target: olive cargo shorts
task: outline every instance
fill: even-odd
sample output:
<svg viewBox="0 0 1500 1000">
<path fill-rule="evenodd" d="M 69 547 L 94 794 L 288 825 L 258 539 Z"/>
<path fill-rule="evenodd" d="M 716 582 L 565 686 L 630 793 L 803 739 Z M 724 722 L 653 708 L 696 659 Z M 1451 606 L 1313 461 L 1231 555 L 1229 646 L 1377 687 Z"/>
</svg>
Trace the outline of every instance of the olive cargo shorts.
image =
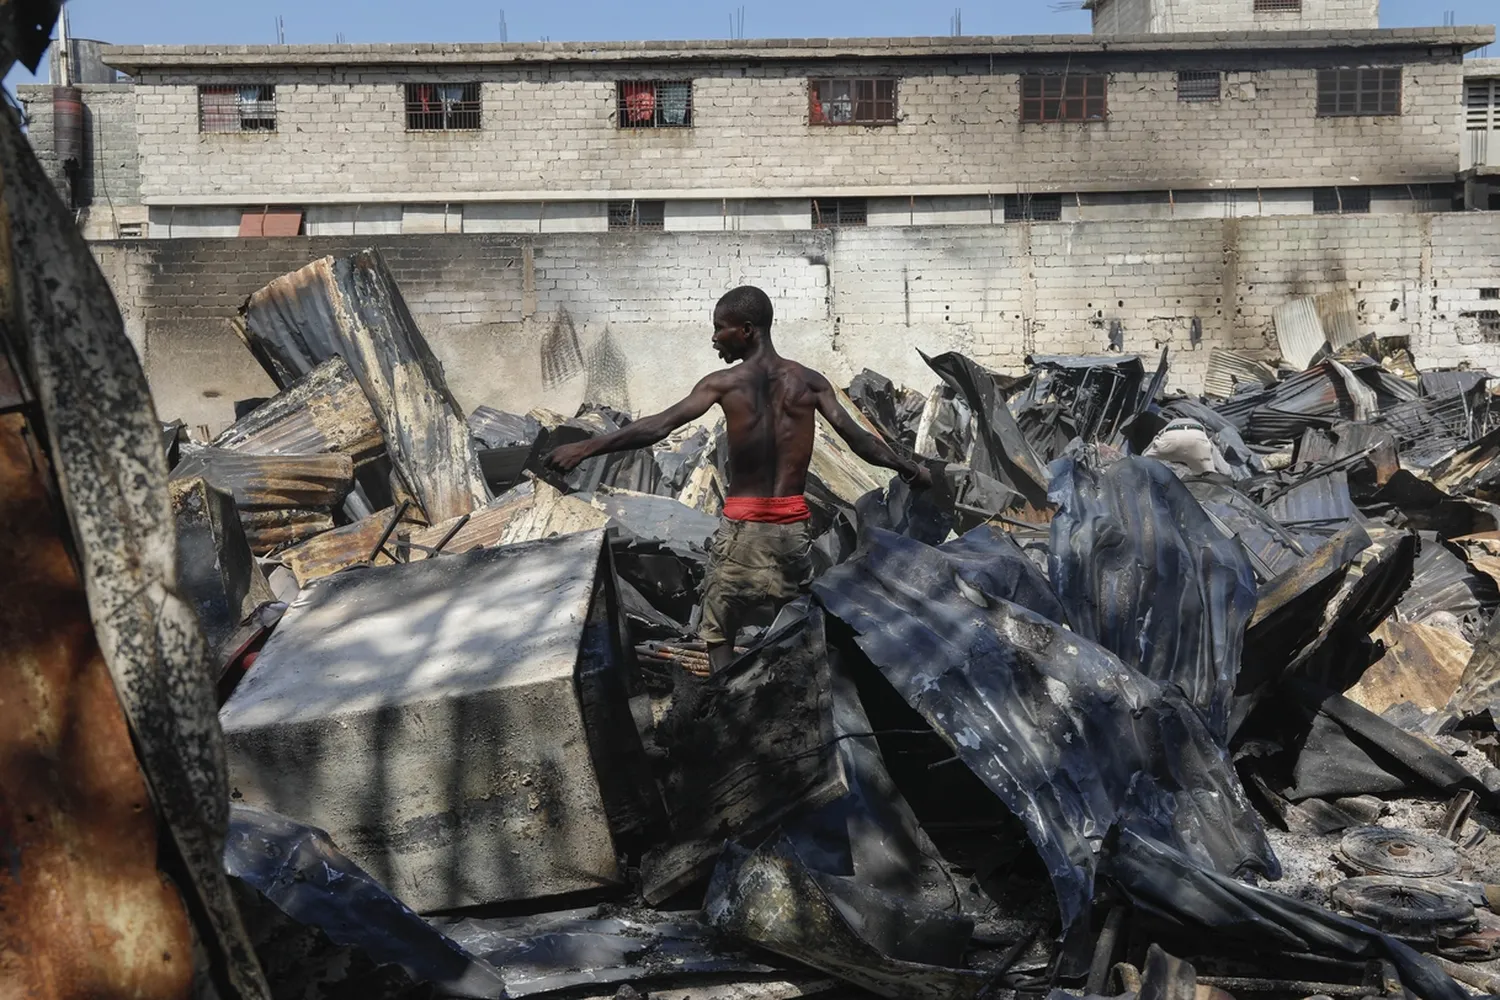
<svg viewBox="0 0 1500 1000">
<path fill-rule="evenodd" d="M 813 579 L 812 545 L 808 520 L 792 524 L 781 524 L 723 519 L 708 546 L 710 556 L 704 582 L 700 637 L 711 646 L 727 642 L 730 635 L 747 625 L 769 625 L 783 606 L 806 591 Z"/>
</svg>

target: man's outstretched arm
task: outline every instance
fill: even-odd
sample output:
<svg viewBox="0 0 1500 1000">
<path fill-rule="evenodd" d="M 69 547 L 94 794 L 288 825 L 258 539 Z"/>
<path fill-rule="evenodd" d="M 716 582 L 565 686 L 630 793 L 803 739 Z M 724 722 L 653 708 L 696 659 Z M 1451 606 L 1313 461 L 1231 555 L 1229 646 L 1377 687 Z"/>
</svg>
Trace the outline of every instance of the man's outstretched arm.
<svg viewBox="0 0 1500 1000">
<path fill-rule="evenodd" d="M 916 487 L 924 489 L 932 485 L 931 473 L 921 464 L 899 457 L 885 441 L 864 429 L 841 405 L 830 384 L 824 380 L 817 393 L 818 410 L 857 456 L 868 463 L 896 471 L 904 481 Z"/>
<path fill-rule="evenodd" d="M 651 446 L 666 438 L 671 432 L 706 413 L 721 397 L 713 375 L 701 380 L 687 397 L 662 412 L 641 418 L 614 432 L 554 449 L 547 456 L 546 465 L 562 473 L 570 472 L 586 459 L 603 454 L 636 449 Z"/>
</svg>

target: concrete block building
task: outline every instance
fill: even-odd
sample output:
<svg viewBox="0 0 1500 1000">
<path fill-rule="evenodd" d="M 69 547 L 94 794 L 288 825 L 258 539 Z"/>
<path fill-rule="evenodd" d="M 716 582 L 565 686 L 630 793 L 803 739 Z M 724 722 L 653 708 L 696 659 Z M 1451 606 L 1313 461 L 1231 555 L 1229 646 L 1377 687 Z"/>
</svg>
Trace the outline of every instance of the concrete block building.
<svg viewBox="0 0 1500 1000">
<path fill-rule="evenodd" d="M 267 389 L 222 320 L 261 282 L 321 254 L 377 245 L 389 258 L 462 403 L 516 409 L 590 396 L 640 412 L 672 401 L 714 362 L 703 331 L 714 299 L 733 283 L 760 281 L 773 292 L 799 356 L 841 380 L 869 365 L 925 389 L 932 378 L 915 353 L 960 349 L 997 368 L 1018 368 L 1028 350 L 1099 352 L 1117 327 L 1129 352 L 1174 351 L 1173 384 L 1196 389 L 1215 346 L 1274 357 L 1273 307 L 1289 297 L 1352 287 L 1368 333 L 1407 338 L 1422 364 L 1500 363 L 1500 315 L 1479 305 L 1500 285 L 1500 263 L 1465 241 L 1494 239 L 1486 177 L 1475 168 L 1476 135 L 1494 128 L 1494 82 L 1464 57 L 1495 39 L 1493 27 L 1378 28 L 1377 0 L 1093 0 L 1094 35 L 517 44 L 276 46 L 102 46 L 99 57 L 130 82 L 81 85 L 90 150 L 72 176 L 50 161 L 96 247 L 167 412 L 216 427 L 228 422 L 232 401 Z M 565 329 L 575 332 L 589 369 L 574 386 L 545 386 L 538 354 Z M 59 140 L 51 87 L 20 89 L 43 162 Z M 1482 131 L 1474 102 L 1482 81 L 1487 94 Z"/>
<path fill-rule="evenodd" d="M 543 44 L 105 47 L 101 56 L 134 82 L 85 87 L 95 143 L 76 194 L 96 236 L 135 235 L 144 208 L 152 237 L 607 231 L 611 229 L 726 231 L 877 226 L 1439 210 L 1452 205 L 1460 156 L 1458 113 L 1466 95 L 1462 55 L 1490 40 L 1493 31 L 1460 28 L 1374 29 L 1374 0 L 1307 0 L 1262 16 L 1268 0 L 1097 0 L 1095 36 Z M 54 135 L 50 88 L 23 88 L 38 150 Z"/>
<path fill-rule="evenodd" d="M 1094 33 L 1102 35 L 1231 31 L 1321 30 L 1371 30 L 1379 28 L 1379 0 L 1087 0 L 1084 7 L 1092 12 Z"/>
</svg>

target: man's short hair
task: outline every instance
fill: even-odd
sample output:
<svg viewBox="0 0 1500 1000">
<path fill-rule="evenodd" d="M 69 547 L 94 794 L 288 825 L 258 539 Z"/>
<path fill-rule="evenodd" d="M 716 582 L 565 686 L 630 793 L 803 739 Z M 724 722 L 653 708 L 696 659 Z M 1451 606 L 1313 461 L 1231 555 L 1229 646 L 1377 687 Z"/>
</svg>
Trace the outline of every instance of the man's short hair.
<svg viewBox="0 0 1500 1000">
<path fill-rule="evenodd" d="M 773 320 L 773 307 L 769 296 L 760 288 L 752 286 L 740 286 L 729 291 L 719 300 L 717 308 L 723 311 L 727 318 L 752 325 L 763 332 L 768 332 L 771 328 Z"/>
</svg>

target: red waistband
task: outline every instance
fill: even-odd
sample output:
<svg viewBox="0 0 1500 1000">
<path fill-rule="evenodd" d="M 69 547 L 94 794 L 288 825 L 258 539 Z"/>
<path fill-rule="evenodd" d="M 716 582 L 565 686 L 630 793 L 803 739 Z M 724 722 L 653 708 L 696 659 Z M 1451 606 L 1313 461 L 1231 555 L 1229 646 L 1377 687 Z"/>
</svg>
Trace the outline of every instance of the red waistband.
<svg viewBox="0 0 1500 1000">
<path fill-rule="evenodd" d="M 783 497 L 730 497 L 725 500 L 723 515 L 731 520 L 783 524 L 791 524 L 809 520 L 811 513 L 803 495 Z"/>
</svg>

